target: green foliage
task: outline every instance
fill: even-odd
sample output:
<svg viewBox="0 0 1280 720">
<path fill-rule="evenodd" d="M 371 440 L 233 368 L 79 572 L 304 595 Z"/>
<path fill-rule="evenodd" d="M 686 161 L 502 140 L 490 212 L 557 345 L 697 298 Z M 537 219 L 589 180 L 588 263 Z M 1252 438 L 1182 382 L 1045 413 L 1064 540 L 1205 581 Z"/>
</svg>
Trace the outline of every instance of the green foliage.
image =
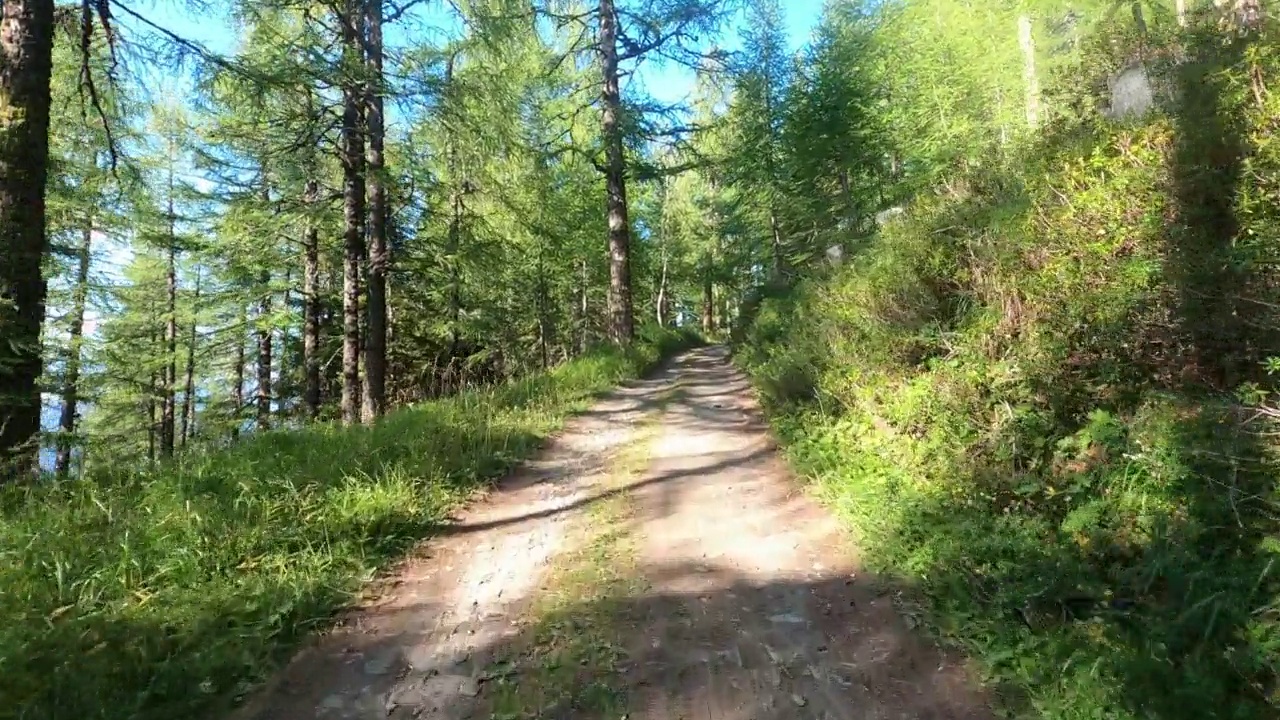
<svg viewBox="0 0 1280 720">
<path fill-rule="evenodd" d="M 82 481 L 37 488 L 8 487 L 0 497 L 0 613 L 5 619 L 0 634 L 0 692 L 18 716 L 48 718 L 188 718 L 218 707 L 265 677 L 305 633 L 324 626 L 376 573 L 440 527 L 459 502 L 536 449 L 565 416 L 624 379 L 644 371 L 665 355 L 697 341 L 692 335 L 650 328 L 631 351 L 600 350 L 543 374 L 402 410 L 372 427 L 342 428 L 331 424 L 259 434 L 228 450 L 189 453 L 148 471 L 100 470 Z"/>
<path fill-rule="evenodd" d="M 1257 91 L 1279 73 L 1272 28 L 1236 39 L 1210 26 L 1137 37 L 1122 32 L 1097 39 L 1099 49 L 1069 68 L 1069 91 L 1080 114 L 1062 113 L 1005 163 L 972 164 L 969 172 L 940 175 L 942 191 L 919 196 L 838 272 L 753 304 L 738 335 L 738 356 L 759 382 L 792 458 L 856 531 L 869 564 L 907 580 L 926 601 L 933 630 L 974 657 L 1012 715 L 1066 718 L 1266 718 L 1280 712 L 1280 578 L 1275 575 L 1279 463 L 1268 401 L 1277 387 L 1267 368 L 1280 324 L 1271 193 L 1276 157 L 1274 99 Z M 1154 58 L 1178 53 L 1179 63 L 1150 63 L 1152 77 L 1176 90 L 1158 111 L 1140 120 L 1109 122 L 1098 114 L 1091 78 L 1105 79 L 1132 58 L 1132 41 Z"/>
</svg>

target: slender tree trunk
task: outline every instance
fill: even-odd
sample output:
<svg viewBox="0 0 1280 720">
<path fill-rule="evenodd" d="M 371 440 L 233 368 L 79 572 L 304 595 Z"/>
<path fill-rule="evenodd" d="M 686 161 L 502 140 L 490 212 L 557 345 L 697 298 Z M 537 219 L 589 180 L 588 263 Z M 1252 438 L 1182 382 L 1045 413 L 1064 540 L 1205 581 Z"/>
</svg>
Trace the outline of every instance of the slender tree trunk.
<svg viewBox="0 0 1280 720">
<path fill-rule="evenodd" d="M 342 410 L 343 422 L 349 426 L 361 420 L 362 392 L 360 373 L 360 267 L 364 252 L 365 173 L 361 110 L 363 92 L 358 78 L 350 76 L 343 79 L 344 110 L 342 120 L 341 153 L 344 181 L 344 211 L 343 372 Z M 345 64 L 348 69 L 358 67 L 356 60 L 361 57 L 361 0 L 345 0 L 342 27 L 343 52 L 349 61 Z"/>
<path fill-rule="evenodd" d="M 78 252 L 78 260 L 69 327 L 69 342 L 62 396 L 62 404 L 60 422 L 60 433 L 55 464 L 55 475 L 61 479 L 69 478 L 78 414 L 79 389 L 84 323 L 86 311 L 91 260 L 93 222 L 91 217 L 87 217 L 81 232 L 81 245 Z"/>
<path fill-rule="evenodd" d="M 185 447 L 189 439 L 195 435 L 195 361 L 198 332 L 198 311 L 200 304 L 202 285 L 201 267 L 197 267 L 196 272 L 192 309 L 192 315 L 188 340 L 187 355 L 185 373 L 184 397 L 181 420 L 181 431 L 180 438 L 182 446 Z"/>
<path fill-rule="evenodd" d="M 451 363 L 459 350 L 460 337 L 461 288 L 460 265 L 461 237 L 465 211 L 464 194 L 466 182 L 461 176 L 456 139 L 450 133 L 446 141 L 447 149 L 447 165 L 451 189 L 450 202 L 451 212 L 446 250 L 446 255 L 449 266 L 449 300 L 448 313 L 450 338 L 449 357 Z M 452 92 L 456 57 L 454 53 L 447 61 L 445 72 L 445 92 Z"/>
<path fill-rule="evenodd" d="M 716 328 L 714 286 L 711 271 L 711 264 L 709 259 L 706 266 L 703 282 L 702 327 L 704 332 L 709 334 L 715 332 Z"/>
<path fill-rule="evenodd" d="M 369 424 L 386 413 L 387 328 L 387 275 L 390 264 L 390 251 L 387 236 L 387 197 L 385 183 L 384 131 L 384 102 L 382 0 L 366 0 L 367 45 L 366 122 L 368 133 L 367 169 L 368 185 L 368 221 L 369 255 L 367 302 L 368 327 L 365 342 L 365 377 L 366 383 L 363 412 L 364 421 Z"/>
<path fill-rule="evenodd" d="M 321 306 L 319 290 L 319 234 L 315 219 L 309 217 L 304 236 L 304 260 L 303 297 L 304 307 L 303 350 L 305 373 L 304 405 L 306 416 L 314 421 L 319 415 L 321 400 L 321 366 L 319 357 L 321 334 Z M 319 200 L 318 182 L 309 180 L 306 187 L 305 203 L 313 212 Z"/>
<path fill-rule="evenodd" d="M 167 289 L 166 324 L 164 338 L 166 359 L 163 375 L 160 439 L 162 457 L 173 457 L 175 447 L 176 423 L 177 349 L 178 323 L 177 318 L 177 293 L 178 289 L 176 219 L 173 196 L 174 188 L 174 171 L 171 157 L 168 174 L 168 195 L 167 204 L 168 238 L 166 277 Z"/>
<path fill-rule="evenodd" d="M 0 4 L 0 124 L 0 481 L 33 473 L 37 467 L 37 437 L 40 427 L 40 395 L 37 383 L 43 369 L 40 333 L 45 314 L 46 284 L 41 269 L 46 251 L 45 187 L 47 174 L 51 62 L 54 28 L 54 0 L 3 0 Z"/>
<path fill-rule="evenodd" d="M 1175 0 L 1176 15 L 1179 26 L 1183 27 L 1187 27 L 1187 7 L 1186 0 Z"/>
<path fill-rule="evenodd" d="M 661 270 L 657 300 L 656 305 L 656 318 L 657 322 L 660 327 L 665 327 L 667 323 L 668 307 L 668 272 L 669 260 L 664 239 L 664 245 L 661 256 Z"/>
<path fill-rule="evenodd" d="M 547 315 L 548 296 L 545 271 L 544 259 L 540 248 L 537 257 L 536 271 L 538 279 L 537 286 L 537 310 L 539 341 L 542 369 L 546 369 L 550 366 L 549 347 L 549 323 Z"/>
<path fill-rule="evenodd" d="M 1144 36 L 1148 33 L 1148 28 L 1142 8 L 1140 0 L 1132 0 L 1131 5 L 1131 12 L 1137 28 L 1140 34 Z"/>
<path fill-rule="evenodd" d="M 233 438 L 239 438 L 245 403 L 246 349 L 246 339 L 244 335 L 248 325 L 247 312 L 242 304 L 240 309 L 239 324 L 236 334 L 236 345 L 234 363 L 234 379 L 232 388 L 233 424 L 231 433 Z"/>
<path fill-rule="evenodd" d="M 259 304 L 257 322 L 257 347 L 256 425 L 258 430 L 267 430 L 270 426 L 272 391 L 272 373 L 273 351 L 271 315 L 272 311 L 272 295 L 270 289 L 270 274 L 264 272 L 260 279 L 262 295 Z"/>
<path fill-rule="evenodd" d="M 156 397 L 160 389 L 160 384 L 157 373 L 153 371 L 150 375 L 148 393 L 148 464 L 155 465 L 157 458 L 157 440 L 158 430 Z M 154 333 L 151 340 L 155 341 Z"/>
<path fill-rule="evenodd" d="M 580 264 L 580 284 L 578 308 L 577 347 L 577 354 L 582 355 L 590 345 L 589 322 L 589 268 L 587 260 L 583 258 Z"/>
<path fill-rule="evenodd" d="M 1040 119 L 1040 94 L 1036 64 L 1035 49 L 1032 19 L 1026 15 L 1020 15 L 1018 21 L 1019 43 L 1024 57 L 1024 78 L 1026 85 L 1026 118 L 1028 126 L 1032 128 L 1038 127 Z"/>
<path fill-rule="evenodd" d="M 781 227 L 776 211 L 770 210 L 769 218 L 770 222 L 773 262 L 773 275 L 775 281 L 779 281 L 784 277 L 785 261 L 783 247 Z"/>
<path fill-rule="evenodd" d="M 631 290 L 630 259 L 630 231 L 627 201 L 619 77 L 619 61 L 617 49 L 617 17 L 614 0 L 599 0 L 599 50 L 603 74 L 602 111 L 602 135 L 605 151 L 606 196 L 610 266 L 610 277 L 608 303 L 610 340 L 619 345 L 627 345 L 632 341 L 634 334 L 633 304 Z"/>
</svg>

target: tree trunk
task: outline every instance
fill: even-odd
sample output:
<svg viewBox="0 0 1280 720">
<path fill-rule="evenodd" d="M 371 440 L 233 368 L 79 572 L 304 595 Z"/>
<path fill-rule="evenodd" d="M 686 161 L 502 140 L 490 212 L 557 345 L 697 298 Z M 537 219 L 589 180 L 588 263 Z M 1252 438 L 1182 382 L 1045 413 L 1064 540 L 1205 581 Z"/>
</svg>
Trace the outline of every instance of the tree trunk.
<svg viewBox="0 0 1280 720">
<path fill-rule="evenodd" d="M 538 279 L 537 284 L 537 315 L 539 342 L 542 368 L 546 369 L 550 366 L 549 347 L 549 323 L 547 314 L 548 294 L 543 256 L 540 248 L 537 256 L 536 271 Z"/>
<path fill-rule="evenodd" d="M 192 315 L 188 340 L 187 356 L 185 372 L 184 398 L 182 411 L 180 440 L 183 448 L 195 432 L 195 361 L 198 332 L 198 310 L 200 306 L 202 278 L 201 273 L 201 268 L 197 267 L 192 307 Z"/>
<path fill-rule="evenodd" d="M 387 291 L 386 280 L 390 262 L 387 234 L 387 199 L 385 183 L 384 130 L 382 0 L 365 0 L 367 31 L 367 73 L 365 107 L 368 142 L 367 160 L 369 257 L 367 299 L 368 326 L 365 341 L 365 392 L 363 412 L 364 421 L 369 424 L 386 413 L 387 326 Z"/>
<path fill-rule="evenodd" d="M 608 302 L 610 339 L 617 345 L 627 345 L 633 340 L 634 326 L 630 270 L 630 233 L 626 187 L 617 44 L 617 16 L 613 0 L 600 0 L 599 9 L 600 16 L 599 47 L 603 76 L 602 109 L 602 135 L 605 151 L 606 196 L 610 266 L 610 277 Z"/>
<path fill-rule="evenodd" d="M 460 263 L 459 258 L 462 228 L 465 209 L 463 197 L 465 182 L 460 176 L 461 172 L 458 157 L 456 138 L 450 133 L 446 141 L 447 149 L 447 166 L 451 188 L 450 204 L 451 214 L 445 255 L 449 264 L 449 303 L 448 310 L 450 341 L 449 352 L 450 363 L 454 360 L 459 349 L 460 336 L 461 288 Z M 456 54 L 450 56 L 447 62 L 445 72 L 445 92 L 451 92 L 456 58 Z"/>
<path fill-rule="evenodd" d="M 1032 21 L 1028 15 L 1021 15 L 1018 19 L 1019 42 L 1024 58 L 1024 78 L 1026 85 L 1026 118 L 1028 126 L 1032 128 L 1038 127 L 1040 118 L 1040 95 L 1036 65 L 1035 50 Z"/>
<path fill-rule="evenodd" d="M 361 104 L 363 94 L 358 77 L 347 76 L 343 80 L 344 109 L 342 119 L 341 154 L 344 182 L 344 208 L 343 371 L 342 408 L 343 422 L 349 426 L 361 420 L 362 391 L 360 373 L 360 266 L 364 253 L 365 168 L 364 145 L 361 124 Z M 358 67 L 356 60 L 361 57 L 361 0 L 345 0 L 342 27 L 343 53 L 348 58 L 347 69 Z"/>
<path fill-rule="evenodd" d="M 244 333 L 248 326 L 247 312 L 241 305 L 239 320 L 236 335 L 237 340 L 234 363 L 234 380 L 232 388 L 233 422 L 231 434 L 233 438 L 239 438 L 245 403 L 246 354 L 245 350 L 246 340 Z"/>
<path fill-rule="evenodd" d="M 584 257 L 580 264 L 580 277 L 579 300 L 577 305 L 578 321 L 577 325 L 576 352 L 579 356 L 584 353 L 590 345 L 589 324 L 589 269 L 588 262 Z"/>
<path fill-rule="evenodd" d="M 773 263 L 773 276 L 775 281 L 781 281 L 784 275 L 785 265 L 781 227 L 776 210 L 770 210 L 769 220 L 770 224 L 772 245 Z"/>
<path fill-rule="evenodd" d="M 664 239 L 664 246 L 662 250 L 662 258 L 661 271 L 656 306 L 656 318 L 657 322 L 660 327 L 665 327 L 667 323 L 668 307 L 668 299 L 667 292 L 669 260 Z"/>
<path fill-rule="evenodd" d="M 716 329 L 714 301 L 714 286 L 712 277 L 710 264 L 709 261 L 704 275 L 703 288 L 702 327 L 704 333 L 714 333 Z"/>
<path fill-rule="evenodd" d="M 272 310 L 272 296 L 270 288 L 270 274 L 264 272 L 260 280 L 261 285 L 260 290 L 262 294 L 259 303 L 257 322 L 257 347 L 256 427 L 261 431 L 269 429 L 270 423 L 272 392 L 272 369 L 273 351 L 271 314 Z"/>
<path fill-rule="evenodd" d="M 86 311 L 91 258 L 93 221 L 88 217 L 82 230 L 82 242 L 78 254 L 78 261 L 69 328 L 69 340 L 63 388 L 59 438 L 55 466 L 56 476 L 61 479 L 69 478 L 78 413 L 79 388 L 84 322 Z"/>
<path fill-rule="evenodd" d="M 319 356 L 321 335 L 321 306 L 319 284 L 319 235 L 315 217 L 310 217 L 307 222 L 304 239 L 304 262 L 303 297 L 304 307 L 303 350 L 305 373 L 304 408 L 307 418 L 314 420 L 319 416 L 321 400 L 321 365 Z M 319 185 L 314 179 L 307 182 L 304 202 L 313 213 L 319 200 Z"/>
<path fill-rule="evenodd" d="M 1176 15 L 1179 26 L 1183 27 L 1187 27 L 1187 9 L 1186 0 L 1175 0 Z"/>
<path fill-rule="evenodd" d="M 1131 5 L 1131 12 L 1137 28 L 1140 34 L 1144 36 L 1148 34 L 1148 28 L 1142 8 L 1140 0 L 1132 0 Z"/>
<path fill-rule="evenodd" d="M 166 324 L 164 338 L 166 359 L 163 374 L 160 438 L 160 452 L 163 457 L 172 457 L 175 449 L 176 423 L 177 345 L 178 326 L 177 317 L 177 255 L 176 218 L 173 195 L 174 191 L 174 169 L 171 155 L 168 174 L 168 191 L 167 206 L 168 238 L 166 280 L 167 288 Z"/>
<path fill-rule="evenodd" d="M 46 250 L 45 186 L 47 177 L 51 63 L 54 28 L 54 0 L 1 0 L 0 5 L 0 123 L 0 481 L 36 471 L 41 402 L 38 381 L 43 369 L 40 332 L 45 313 L 46 285 L 41 268 Z"/>
</svg>

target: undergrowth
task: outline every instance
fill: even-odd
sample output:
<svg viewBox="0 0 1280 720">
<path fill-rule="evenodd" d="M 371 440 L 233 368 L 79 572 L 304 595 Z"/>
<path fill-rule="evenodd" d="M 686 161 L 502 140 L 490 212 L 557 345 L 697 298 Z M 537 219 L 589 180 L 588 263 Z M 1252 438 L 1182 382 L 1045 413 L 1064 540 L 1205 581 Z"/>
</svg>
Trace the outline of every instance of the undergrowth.
<svg viewBox="0 0 1280 720">
<path fill-rule="evenodd" d="M 662 357 L 694 342 L 691 335 L 649 329 L 629 353 L 603 349 L 538 376 L 401 410 L 368 429 L 320 425 L 299 430 L 264 433 L 228 450 L 188 456 L 150 471 L 100 473 L 84 481 L 2 491 L 0 505 L 0 716 L 46 720 L 169 720 L 207 715 L 264 678 L 307 633 L 322 627 L 380 571 L 446 522 L 449 512 L 477 488 L 497 478 L 536 449 L 569 413 L 584 408 L 592 397 L 649 368 Z"/>
<path fill-rule="evenodd" d="M 857 532 L 867 562 L 918 587 L 939 636 L 966 649 L 998 691 L 1003 712 L 1024 717 L 1138 719 L 1269 718 L 1280 713 L 1280 461 L 1271 407 L 1280 342 L 1280 273 L 1276 266 L 1279 96 L 1264 91 L 1280 74 L 1274 37 L 1226 41 L 1212 28 L 1205 37 L 1181 36 L 1169 67 L 1150 65 L 1177 87 L 1176 100 L 1141 122 L 1116 124 L 1089 114 L 1060 120 L 1013 165 L 972 174 L 960 191 L 920 199 L 835 275 L 761 298 L 738 335 L 737 355 L 756 380 L 792 459 Z M 1089 55 L 1116 67 L 1126 60 L 1114 42 Z"/>
</svg>

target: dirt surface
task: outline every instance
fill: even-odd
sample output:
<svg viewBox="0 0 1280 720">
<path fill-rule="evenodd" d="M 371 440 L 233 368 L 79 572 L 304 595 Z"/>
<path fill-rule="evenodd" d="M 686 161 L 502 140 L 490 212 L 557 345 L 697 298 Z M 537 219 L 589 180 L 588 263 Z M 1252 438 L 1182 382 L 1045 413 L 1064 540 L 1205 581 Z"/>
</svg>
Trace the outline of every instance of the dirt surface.
<svg viewBox="0 0 1280 720">
<path fill-rule="evenodd" d="M 395 575 L 382 596 L 303 652 L 236 715 L 237 720 L 367 719 L 393 717 L 451 720 L 498 717 L 488 699 L 497 661 L 536 655 L 537 600 L 555 581 L 556 563 L 590 545 L 603 530 L 589 523 L 592 504 L 625 494 L 628 512 L 622 529 L 629 538 L 627 572 L 637 574 L 627 597 L 610 598 L 606 615 L 621 661 L 608 667 L 575 667 L 574 683 L 588 688 L 604 674 L 631 718 L 739 720 L 882 718 L 990 718 L 986 700 L 962 667 L 912 631 L 896 608 L 892 586 L 861 574 L 851 546 L 832 517 L 805 494 L 778 458 L 746 380 L 731 367 L 722 348 L 686 353 L 652 378 L 621 389 L 570 424 L 545 453 L 458 519 L 448 536 L 433 541 Z M 599 706 L 562 702 L 523 709 L 516 717 L 582 718 L 603 716 Z M 612 460 L 636 441 L 646 443 L 646 467 L 620 484 L 609 476 Z M 500 682 L 520 684 L 523 670 L 507 671 Z M 598 601 L 584 592 L 582 617 Z"/>
</svg>

